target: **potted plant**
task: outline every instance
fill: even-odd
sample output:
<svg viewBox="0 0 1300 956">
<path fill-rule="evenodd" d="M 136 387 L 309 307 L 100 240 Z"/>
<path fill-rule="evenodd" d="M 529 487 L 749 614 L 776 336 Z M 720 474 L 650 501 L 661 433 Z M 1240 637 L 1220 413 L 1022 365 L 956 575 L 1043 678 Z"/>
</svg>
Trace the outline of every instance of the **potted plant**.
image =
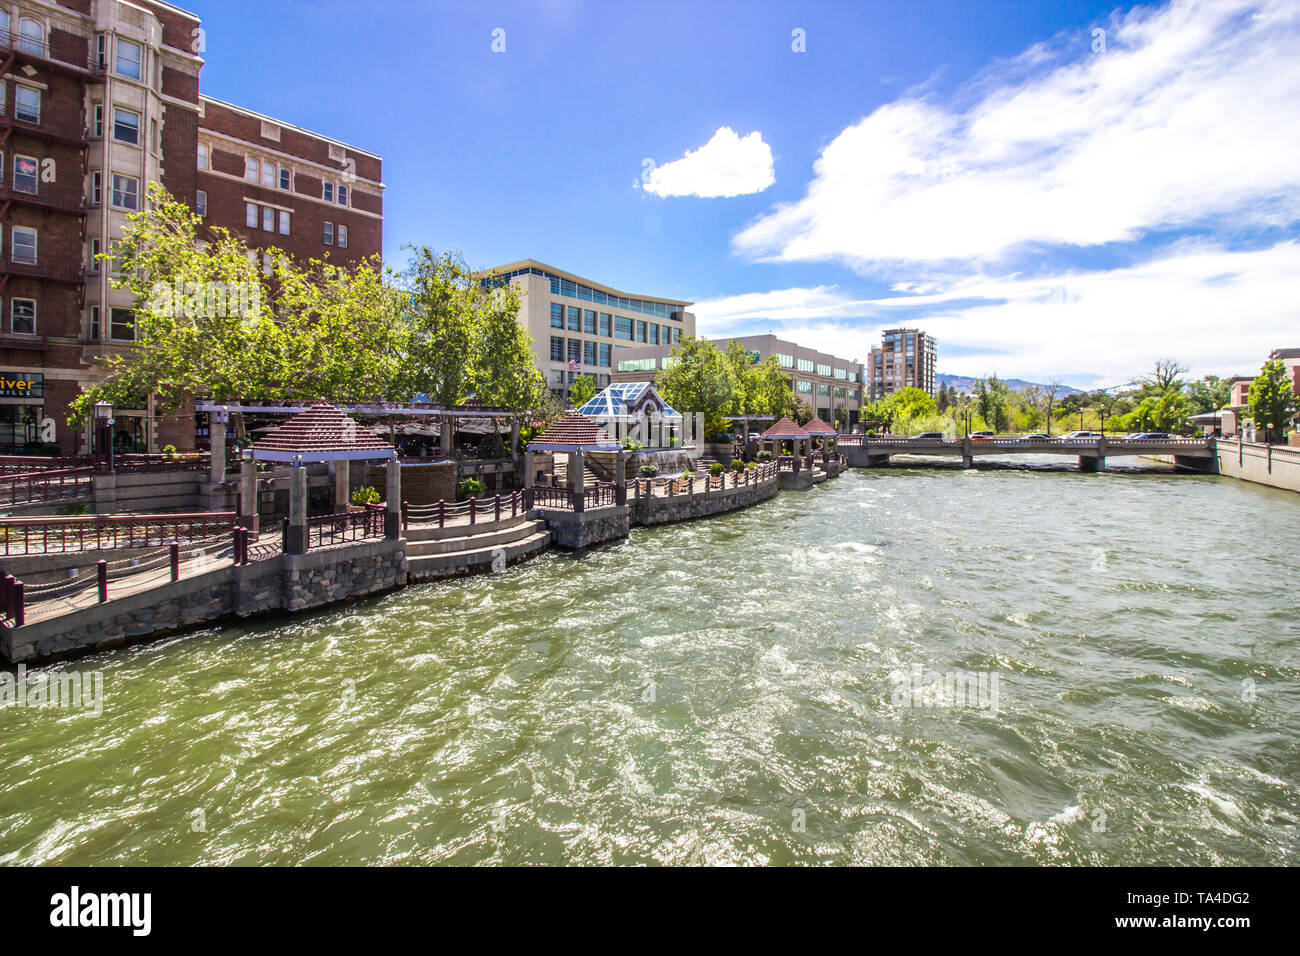
<svg viewBox="0 0 1300 956">
<path fill-rule="evenodd" d="M 358 510 L 363 510 L 367 504 L 377 504 L 383 500 L 383 496 L 373 486 L 364 486 L 353 490 L 350 497 L 351 505 Z"/>
<path fill-rule="evenodd" d="M 711 477 L 717 477 L 723 474 L 726 469 L 721 462 L 715 462 L 710 465 L 709 472 Z"/>
<path fill-rule="evenodd" d="M 457 499 L 462 501 L 472 497 L 476 499 L 483 497 L 486 487 L 481 480 L 470 477 L 460 481 L 457 488 Z"/>
<path fill-rule="evenodd" d="M 686 493 L 690 490 L 694 477 L 694 472 L 687 470 L 675 479 L 675 487 L 674 489 L 676 493 Z"/>
<path fill-rule="evenodd" d="M 638 477 L 642 479 L 653 479 L 659 474 L 659 470 L 658 466 L 651 464 L 641 465 L 638 469 Z"/>
<path fill-rule="evenodd" d="M 745 470 L 746 466 L 745 462 L 740 459 L 734 459 L 730 465 L 730 469 L 734 472 L 741 472 Z"/>
</svg>

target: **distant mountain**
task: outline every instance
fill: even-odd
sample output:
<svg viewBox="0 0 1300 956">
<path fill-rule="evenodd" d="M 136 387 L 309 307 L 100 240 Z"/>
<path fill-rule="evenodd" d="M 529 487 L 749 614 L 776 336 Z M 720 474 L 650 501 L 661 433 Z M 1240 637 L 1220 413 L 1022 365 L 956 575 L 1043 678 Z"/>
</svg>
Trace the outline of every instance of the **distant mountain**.
<svg viewBox="0 0 1300 956">
<path fill-rule="evenodd" d="M 936 388 L 951 385 L 959 392 L 971 393 L 976 378 L 936 373 L 935 378 Z M 1003 380 L 1013 391 L 1022 392 L 1031 387 L 1036 386 L 1044 390 L 1049 387 L 1041 383 L 1035 383 L 1013 378 Z M 1064 385 L 1058 387 L 1057 397 L 1061 397 L 1071 394 L 1083 393 L 1083 390 Z"/>
</svg>

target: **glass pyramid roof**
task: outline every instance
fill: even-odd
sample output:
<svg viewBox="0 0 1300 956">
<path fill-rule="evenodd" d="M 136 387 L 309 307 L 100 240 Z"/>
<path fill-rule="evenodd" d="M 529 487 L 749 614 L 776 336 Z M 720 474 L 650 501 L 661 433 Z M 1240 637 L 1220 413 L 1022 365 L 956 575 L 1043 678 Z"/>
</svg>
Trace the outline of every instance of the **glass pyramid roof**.
<svg viewBox="0 0 1300 956">
<path fill-rule="evenodd" d="M 667 405 L 650 382 L 626 382 L 612 384 L 596 395 L 578 410 L 583 415 L 596 419 L 625 418 L 642 414 L 641 407 L 644 401 L 648 398 L 654 402 L 654 407 L 662 406 L 661 417 L 681 419 L 680 414 Z M 637 411 L 628 411 L 634 407 Z"/>
</svg>

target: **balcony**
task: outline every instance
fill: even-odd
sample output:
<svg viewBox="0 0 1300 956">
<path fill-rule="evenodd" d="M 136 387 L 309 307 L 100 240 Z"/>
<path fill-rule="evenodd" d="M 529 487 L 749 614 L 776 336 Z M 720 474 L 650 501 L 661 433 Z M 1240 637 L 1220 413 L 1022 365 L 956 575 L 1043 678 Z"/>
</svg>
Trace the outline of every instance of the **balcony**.
<svg viewBox="0 0 1300 956">
<path fill-rule="evenodd" d="M 43 210 L 84 216 L 86 212 L 85 196 L 78 196 L 74 199 L 57 198 L 48 194 L 32 193 L 17 189 L 10 185 L 0 187 L 0 217 L 8 203 L 18 203 Z"/>
<path fill-rule="evenodd" d="M 80 263 L 38 261 L 34 263 L 21 262 L 6 258 L 0 258 L 0 276 L 16 278 L 27 278 L 72 284 L 85 284 L 84 266 Z"/>
<path fill-rule="evenodd" d="M 64 32 L 62 36 L 67 49 L 54 49 L 48 38 L 38 40 L 0 29 L 0 55 L 7 62 L 11 58 L 26 62 L 33 62 L 47 68 L 83 77 L 104 73 L 104 66 L 90 53 L 90 38 Z M 78 38 L 81 42 L 81 50 L 76 49 Z"/>
</svg>

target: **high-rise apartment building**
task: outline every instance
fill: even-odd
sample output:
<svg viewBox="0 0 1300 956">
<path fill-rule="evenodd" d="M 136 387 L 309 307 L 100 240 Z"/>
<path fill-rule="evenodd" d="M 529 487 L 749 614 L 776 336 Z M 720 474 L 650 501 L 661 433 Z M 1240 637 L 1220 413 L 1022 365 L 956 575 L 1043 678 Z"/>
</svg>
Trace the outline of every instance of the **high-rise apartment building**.
<svg viewBox="0 0 1300 956">
<path fill-rule="evenodd" d="M 867 372 L 868 396 L 873 400 L 908 387 L 920 388 L 931 395 L 935 394 L 935 375 L 936 351 L 935 338 L 919 330 L 902 328 L 887 330 L 882 334 L 882 346 L 871 349 Z"/>
<path fill-rule="evenodd" d="M 209 225 L 225 226 L 246 239 L 253 251 L 274 244 L 296 256 L 348 261 L 382 252 L 382 160 L 372 154 L 199 94 L 203 41 L 199 17 L 158 0 L 21 0 L 0 5 L 0 348 L 0 453 L 18 454 L 53 442 L 63 454 L 85 453 L 90 447 L 89 427 L 73 431 L 66 423 L 70 405 L 82 388 L 101 379 L 96 360 L 115 351 L 129 350 L 135 334 L 131 295 L 112 288 L 109 274 L 96 257 L 120 237 L 128 215 L 142 209 L 148 184 L 156 181 L 195 209 Z M 115 410 L 114 441 L 131 450 L 194 447 L 193 412 L 159 418 L 149 401 L 143 408 Z"/>
<path fill-rule="evenodd" d="M 552 393 L 563 401 L 569 384 L 580 374 L 594 376 L 598 389 L 609 385 L 619 358 L 637 346 L 670 346 L 695 333 L 695 316 L 685 309 L 693 303 L 669 298 L 634 296 L 529 258 L 477 274 L 482 282 L 492 273 L 516 286 L 521 299 L 519 318 L 531 337 L 535 363 L 542 372 Z"/>
</svg>

